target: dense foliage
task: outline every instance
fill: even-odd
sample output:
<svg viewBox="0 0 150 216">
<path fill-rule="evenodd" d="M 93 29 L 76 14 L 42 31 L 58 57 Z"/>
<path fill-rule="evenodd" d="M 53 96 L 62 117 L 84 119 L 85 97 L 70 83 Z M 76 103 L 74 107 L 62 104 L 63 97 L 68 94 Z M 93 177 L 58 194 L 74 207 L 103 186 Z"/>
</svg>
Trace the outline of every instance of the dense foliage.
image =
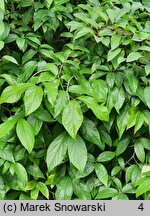
<svg viewBox="0 0 150 216">
<path fill-rule="evenodd" d="M 150 0 L 100 0 L 42 0 L 0 0 L 0 142 L 0 199 L 114 199 L 150 199 L 150 86 Z"/>
</svg>

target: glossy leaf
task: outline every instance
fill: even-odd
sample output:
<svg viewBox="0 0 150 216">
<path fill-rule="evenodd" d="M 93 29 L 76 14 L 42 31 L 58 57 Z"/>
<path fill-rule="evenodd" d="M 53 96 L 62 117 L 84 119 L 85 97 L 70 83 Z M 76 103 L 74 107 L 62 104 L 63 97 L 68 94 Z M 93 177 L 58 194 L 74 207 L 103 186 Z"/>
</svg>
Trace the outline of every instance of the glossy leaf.
<svg viewBox="0 0 150 216">
<path fill-rule="evenodd" d="M 74 139 L 68 136 L 66 140 L 66 141 L 68 148 L 68 152 L 70 161 L 79 171 L 83 172 L 87 161 L 87 149 L 85 143 L 82 138 L 78 135 L 77 135 L 76 139 Z"/>
<path fill-rule="evenodd" d="M 62 123 L 65 128 L 72 138 L 73 137 L 75 140 L 76 136 L 76 135 L 83 121 L 83 116 L 82 111 L 80 107 L 80 106 L 77 101 L 73 100 L 71 100 L 66 106 L 63 111 L 62 116 Z"/>
<path fill-rule="evenodd" d="M 67 147 L 68 147 L 66 142 L 67 140 L 68 135 L 64 132 L 62 133 L 55 138 L 50 144 L 47 150 L 46 162 L 47 164 L 48 170 L 50 171 L 55 167 L 61 163 L 65 156 L 67 151 Z"/>
<path fill-rule="evenodd" d="M 91 119 L 86 118 L 86 120 L 85 118 L 81 127 L 81 132 L 83 136 L 86 140 L 95 144 L 101 148 L 103 150 L 104 150 L 104 146 L 101 140 L 99 132 L 97 128 L 96 127 L 95 123 L 90 120 Z"/>
<path fill-rule="evenodd" d="M 57 184 L 57 188 L 56 192 L 55 196 L 56 194 L 56 199 L 59 200 L 70 200 L 72 196 L 73 192 L 73 186 L 72 181 L 70 177 L 66 177 L 64 178 Z"/>
<path fill-rule="evenodd" d="M 41 87 L 39 86 L 34 85 L 34 86 L 29 87 L 26 91 L 24 97 L 25 112 L 26 116 L 27 116 L 36 110 L 41 104 L 43 95 L 43 91 Z"/>
<path fill-rule="evenodd" d="M 80 100 L 86 104 L 89 109 L 91 109 L 97 118 L 103 121 L 108 121 L 109 119 L 109 113 L 108 109 L 104 106 L 103 105 L 99 105 L 95 99 L 91 97 L 87 96 L 82 96 L 78 98 Z"/>
<path fill-rule="evenodd" d="M 17 134 L 18 137 L 21 143 L 28 152 L 31 153 L 33 149 L 35 140 L 34 136 L 34 132 L 32 128 L 28 122 L 24 119 L 20 119 L 17 124 L 16 130 Z"/>
<path fill-rule="evenodd" d="M 98 178 L 100 181 L 101 182 L 107 187 L 108 183 L 108 173 L 105 167 L 103 166 L 105 165 L 100 164 L 96 164 L 95 167 L 96 174 Z"/>
</svg>

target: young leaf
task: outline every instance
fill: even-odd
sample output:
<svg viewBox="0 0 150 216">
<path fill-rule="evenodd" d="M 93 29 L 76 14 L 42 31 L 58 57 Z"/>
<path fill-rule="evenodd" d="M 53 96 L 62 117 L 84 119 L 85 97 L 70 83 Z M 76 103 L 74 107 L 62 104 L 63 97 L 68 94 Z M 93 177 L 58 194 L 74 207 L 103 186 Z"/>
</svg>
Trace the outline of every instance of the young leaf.
<svg viewBox="0 0 150 216">
<path fill-rule="evenodd" d="M 38 86 L 34 85 L 30 87 L 26 90 L 24 97 L 25 113 L 26 116 L 30 115 L 33 112 L 37 109 L 38 109 L 38 108 L 41 104 L 43 96 L 43 91 L 41 87 L 42 86 Z"/>
<path fill-rule="evenodd" d="M 72 139 L 69 135 L 66 140 L 66 141 L 68 148 L 68 152 L 70 161 L 79 171 L 83 172 L 87 161 L 87 149 L 85 144 L 82 138 L 78 135 L 77 135 L 76 139 Z"/>
<path fill-rule="evenodd" d="M 64 178 L 60 180 L 60 181 L 57 185 L 56 193 L 55 194 L 56 200 L 71 200 L 71 199 L 73 192 L 73 186 L 72 181 L 70 177 L 64 177 Z"/>
<path fill-rule="evenodd" d="M 53 141 L 49 146 L 47 152 L 46 161 L 48 168 L 49 172 L 55 167 L 61 163 L 64 158 L 66 154 L 67 148 L 67 143 L 66 143 L 68 136 L 66 133 L 67 132 L 64 132 L 62 133 L 56 137 Z"/>
<path fill-rule="evenodd" d="M 107 169 L 103 166 L 105 165 L 99 164 L 95 164 L 95 168 L 96 174 L 98 178 L 100 181 L 101 182 L 107 187 L 108 181 L 108 174 Z"/>
<path fill-rule="evenodd" d="M 80 106 L 77 101 L 73 100 L 71 100 L 66 106 L 64 110 L 63 109 L 62 119 L 62 123 L 65 128 L 72 138 L 73 137 L 75 140 L 77 132 L 79 129 L 83 121 L 83 116 L 82 111 L 80 107 Z"/>
<path fill-rule="evenodd" d="M 17 125 L 16 129 L 17 135 L 21 143 L 24 147 L 25 148 L 26 148 L 29 153 L 31 153 L 34 146 L 35 139 L 34 136 L 34 132 L 32 128 L 29 123 L 25 120 L 24 119 L 20 119 L 17 124 Z"/>
</svg>

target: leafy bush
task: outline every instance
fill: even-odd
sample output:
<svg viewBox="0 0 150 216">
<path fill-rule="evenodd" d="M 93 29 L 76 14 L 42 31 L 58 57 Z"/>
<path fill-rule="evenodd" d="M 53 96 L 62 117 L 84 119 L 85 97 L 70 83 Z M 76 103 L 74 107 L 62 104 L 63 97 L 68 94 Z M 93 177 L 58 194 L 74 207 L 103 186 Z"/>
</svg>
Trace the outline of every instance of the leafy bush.
<svg viewBox="0 0 150 216">
<path fill-rule="evenodd" d="M 43 1 L 25 0 L 0 0 L 0 7 L 0 90 L 1 94 L 0 105 L 0 199 L 111 199 L 150 199 L 150 135 L 150 85 L 150 0 L 135 1 L 127 0 L 81 0 L 47 0 Z"/>
</svg>

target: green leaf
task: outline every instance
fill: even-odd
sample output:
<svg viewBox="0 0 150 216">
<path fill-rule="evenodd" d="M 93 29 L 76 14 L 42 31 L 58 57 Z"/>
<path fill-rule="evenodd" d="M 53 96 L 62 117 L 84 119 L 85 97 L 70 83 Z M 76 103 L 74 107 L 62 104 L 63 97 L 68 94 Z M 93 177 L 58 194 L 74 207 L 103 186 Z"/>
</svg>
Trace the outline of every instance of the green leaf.
<svg viewBox="0 0 150 216">
<path fill-rule="evenodd" d="M 68 136 L 66 133 L 67 132 L 64 132 L 62 133 L 55 138 L 51 144 L 50 142 L 50 144 L 47 151 L 46 161 L 48 168 L 49 172 L 55 167 L 61 163 L 65 156 L 67 151 L 67 143 L 66 143 Z"/>
<path fill-rule="evenodd" d="M 7 55 L 5 55 L 1 58 L 5 60 L 13 63 L 19 65 L 15 58 L 11 56 Z"/>
<path fill-rule="evenodd" d="M 129 200 L 128 196 L 125 194 L 119 194 L 115 196 L 111 199 L 114 200 Z"/>
<path fill-rule="evenodd" d="M 87 161 L 87 149 L 85 144 L 82 138 L 78 135 L 77 135 L 76 139 L 74 139 L 68 136 L 66 140 L 66 141 L 68 148 L 68 152 L 70 161 L 79 171 L 83 172 Z"/>
<path fill-rule="evenodd" d="M 128 146 L 130 142 L 130 138 L 127 137 L 119 141 L 118 145 L 117 146 L 116 152 L 116 156 L 118 156 L 124 152 Z"/>
<path fill-rule="evenodd" d="M 138 197 L 143 194 L 150 190 L 150 178 L 148 177 L 144 178 L 144 181 L 140 184 L 136 190 L 136 197 Z"/>
<path fill-rule="evenodd" d="M 117 116 L 117 125 L 118 129 L 119 139 L 121 138 L 123 133 L 124 133 L 124 131 L 127 125 L 128 118 L 129 116 L 127 107 L 120 113 L 121 114 Z"/>
<path fill-rule="evenodd" d="M 49 198 L 49 191 L 46 185 L 42 182 L 38 182 L 37 185 L 38 190 L 43 194 L 43 196 L 47 198 L 48 200 Z"/>
<path fill-rule="evenodd" d="M 150 65 L 146 65 L 145 68 L 145 72 L 147 76 L 150 74 Z"/>
<path fill-rule="evenodd" d="M 75 140 L 77 132 L 79 129 L 83 121 L 83 116 L 82 111 L 80 107 L 80 106 L 77 101 L 73 100 L 71 100 L 66 106 L 63 111 L 62 116 L 62 123 L 65 128 L 72 138 L 73 137 Z"/>
<path fill-rule="evenodd" d="M 55 117 L 59 115 L 64 109 L 66 105 L 68 100 L 67 95 L 65 91 L 60 90 L 58 93 L 55 103 L 54 108 L 54 115 Z"/>
<path fill-rule="evenodd" d="M 34 136 L 34 132 L 32 128 L 29 123 L 25 120 L 24 119 L 20 119 L 17 124 L 16 130 L 17 134 L 18 137 L 21 143 L 28 152 L 31 153 L 33 149 L 35 140 Z"/>
<path fill-rule="evenodd" d="M 2 41 L 0 41 L 0 49 L 1 51 L 4 47 L 4 42 Z"/>
<path fill-rule="evenodd" d="M 121 40 L 121 36 L 116 34 L 112 36 L 111 39 L 111 50 L 113 50 L 117 48 L 120 44 Z"/>
<path fill-rule="evenodd" d="M 98 193 L 95 199 L 105 199 L 113 197 L 117 195 L 118 195 L 118 191 L 116 189 L 112 188 L 100 188 Z"/>
<path fill-rule="evenodd" d="M 121 52 L 121 48 L 116 48 L 118 49 L 109 50 L 107 57 L 107 61 L 111 61 L 113 59 Z"/>
<path fill-rule="evenodd" d="M 0 124 L 0 138 L 3 137 L 8 134 L 10 130 L 14 127 L 18 120 L 17 118 L 10 117 L 9 119 L 4 122 L 5 123 Z"/>
<path fill-rule="evenodd" d="M 60 181 L 57 185 L 56 194 L 55 192 L 56 200 L 71 200 L 71 199 L 73 192 L 73 186 L 72 181 L 70 177 L 64 177 L 64 178 L 60 180 Z"/>
<path fill-rule="evenodd" d="M 94 80 L 92 83 L 92 87 L 94 94 L 93 92 L 93 97 L 99 102 L 105 102 L 107 98 L 107 94 L 108 90 L 106 82 L 104 80 L 100 80 L 100 79 L 98 80 Z"/>
<path fill-rule="evenodd" d="M 97 118 L 103 121 L 109 121 L 109 113 L 108 109 L 104 106 L 103 105 L 99 105 L 95 99 L 91 97 L 87 96 L 81 96 L 79 97 L 78 98 L 78 99 L 85 103 L 89 109 L 91 109 Z"/>
<path fill-rule="evenodd" d="M 47 95 L 48 100 L 54 107 L 54 104 L 56 100 L 58 93 L 59 80 L 55 80 L 55 81 L 47 83 L 44 83 L 45 87 L 45 92 Z"/>
<path fill-rule="evenodd" d="M 28 178 L 26 170 L 20 163 L 14 163 L 16 164 L 12 164 L 12 166 L 14 170 L 14 171 L 18 177 L 21 182 L 26 185 L 28 181 Z"/>
<path fill-rule="evenodd" d="M 104 162 L 112 160 L 115 156 L 115 152 L 108 151 L 104 151 L 104 152 L 100 154 L 97 158 L 97 162 Z"/>
<path fill-rule="evenodd" d="M 90 36 L 93 35 L 94 35 L 94 31 L 89 27 L 85 27 L 83 28 L 77 32 L 77 33 L 74 38 L 74 39 L 78 39 L 86 35 Z"/>
<path fill-rule="evenodd" d="M 19 83 L 21 84 L 17 84 L 10 86 L 6 87 L 3 91 L 0 98 L 0 104 L 3 103 L 14 103 L 18 101 L 23 93 L 30 84 L 26 83 Z"/>
<path fill-rule="evenodd" d="M 89 190 L 89 189 L 86 184 L 80 183 L 82 182 L 76 182 L 78 183 L 74 182 L 73 187 L 74 194 L 81 200 L 91 200 L 91 196 Z"/>
<path fill-rule="evenodd" d="M 96 127 L 95 123 L 89 119 L 88 118 L 84 118 L 83 125 L 82 123 L 81 130 L 82 136 L 88 141 L 93 143 L 100 147 L 103 151 L 104 150 L 104 146 L 102 142 L 101 141 L 100 135 L 98 129 Z"/>
<path fill-rule="evenodd" d="M 107 169 L 103 166 L 105 165 L 99 164 L 95 164 L 95 168 L 96 174 L 98 178 L 100 181 L 101 182 L 107 187 L 108 183 L 108 174 Z"/>
<path fill-rule="evenodd" d="M 134 145 L 134 150 L 138 159 L 143 163 L 144 163 L 145 159 L 145 153 L 143 145 L 140 143 L 142 142 L 136 141 Z"/>
<path fill-rule="evenodd" d="M 19 38 L 19 36 L 16 40 L 16 42 L 18 46 L 21 51 L 25 52 L 25 51 L 27 47 L 27 43 L 25 39 L 23 38 Z"/>
<path fill-rule="evenodd" d="M 119 113 L 120 110 L 123 105 L 123 104 L 125 100 L 125 94 L 123 89 L 121 88 L 119 88 L 115 87 L 112 92 L 111 97 L 113 101 L 113 105 L 118 113 Z M 108 102 L 109 104 L 109 101 Z"/>
<path fill-rule="evenodd" d="M 38 109 L 38 108 L 41 104 L 43 96 L 43 91 L 41 87 L 42 86 L 38 86 L 34 85 L 30 87 L 26 90 L 24 97 L 25 113 L 26 116 L 30 115 L 33 112 Z"/>
<path fill-rule="evenodd" d="M 0 32 L 0 37 L 2 35 L 5 30 L 5 26 L 3 21 L 0 20 L 0 27 L 1 31 Z"/>
<path fill-rule="evenodd" d="M 144 98 L 146 103 L 149 108 L 150 108 L 150 87 L 145 87 L 144 92 Z"/>
<path fill-rule="evenodd" d="M 135 168 L 136 170 L 137 165 L 133 164 L 126 169 L 125 178 L 127 184 L 131 179 L 132 175 L 132 174 L 134 170 Z"/>
<path fill-rule="evenodd" d="M 139 58 L 144 57 L 138 52 L 133 52 L 129 54 L 126 61 L 129 62 L 137 61 Z"/>
<path fill-rule="evenodd" d="M 45 179 L 45 178 L 42 172 L 39 167 L 35 164 L 33 165 L 29 165 L 27 168 L 27 172 L 36 179 L 41 178 Z"/>
<path fill-rule="evenodd" d="M 150 140 L 147 138 L 141 137 L 143 138 L 141 138 L 138 140 L 136 141 L 141 144 L 145 149 L 150 150 Z"/>
</svg>

